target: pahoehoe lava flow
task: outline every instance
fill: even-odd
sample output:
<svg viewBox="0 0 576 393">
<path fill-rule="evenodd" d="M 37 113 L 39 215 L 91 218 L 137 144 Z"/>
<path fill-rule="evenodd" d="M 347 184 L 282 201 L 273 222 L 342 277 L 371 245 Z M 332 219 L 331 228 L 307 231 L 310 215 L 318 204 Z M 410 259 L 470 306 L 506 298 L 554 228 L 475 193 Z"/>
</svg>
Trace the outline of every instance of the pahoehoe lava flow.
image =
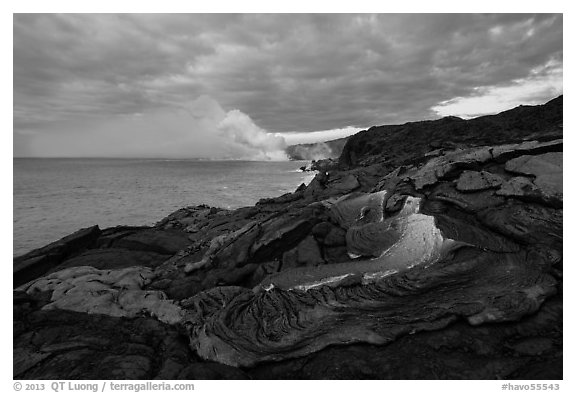
<svg viewBox="0 0 576 393">
<path fill-rule="evenodd" d="M 327 161 L 311 183 L 281 197 L 264 199 L 250 207 L 228 210 L 203 205 L 183 208 L 150 227 L 87 228 L 14 260 L 14 377 L 20 379 L 91 379 L 342 378 L 380 378 L 561 379 L 562 349 L 563 179 L 562 100 L 561 96 L 544 105 L 517 108 L 497 115 L 468 120 L 451 118 L 393 126 L 374 127 L 348 138 L 339 159 Z"/>
</svg>

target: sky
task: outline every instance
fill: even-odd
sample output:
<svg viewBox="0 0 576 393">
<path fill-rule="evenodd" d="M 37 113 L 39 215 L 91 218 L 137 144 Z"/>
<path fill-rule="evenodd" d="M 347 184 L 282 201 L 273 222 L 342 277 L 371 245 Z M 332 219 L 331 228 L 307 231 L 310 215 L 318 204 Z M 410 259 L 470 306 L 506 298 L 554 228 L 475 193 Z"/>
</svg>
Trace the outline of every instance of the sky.
<svg viewBox="0 0 576 393">
<path fill-rule="evenodd" d="M 283 160 L 286 145 L 341 138 L 374 125 L 394 124 L 453 115 L 468 118 L 499 112 L 523 104 L 541 104 L 563 93 L 563 19 L 561 14 L 119 14 L 15 14 L 13 18 L 13 153 L 15 157 L 35 156 L 56 157 L 148 157 Z"/>
</svg>

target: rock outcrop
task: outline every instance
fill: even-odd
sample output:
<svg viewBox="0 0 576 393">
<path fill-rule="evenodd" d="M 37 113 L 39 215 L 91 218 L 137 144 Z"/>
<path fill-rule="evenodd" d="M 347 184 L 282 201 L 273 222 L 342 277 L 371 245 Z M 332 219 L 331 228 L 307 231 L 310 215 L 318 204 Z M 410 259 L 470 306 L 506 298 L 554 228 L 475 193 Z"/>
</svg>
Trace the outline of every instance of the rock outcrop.
<svg viewBox="0 0 576 393">
<path fill-rule="evenodd" d="M 342 138 L 325 142 L 321 142 L 306 144 L 300 144 L 288 146 L 286 149 L 287 156 L 292 160 L 316 160 L 336 158 L 341 154 L 343 148 L 346 143 L 348 138 Z"/>
<path fill-rule="evenodd" d="M 118 317 L 135 317 L 142 314 L 150 314 L 162 322 L 170 324 L 176 324 L 181 322 L 182 317 L 180 308 L 173 301 L 167 300 L 164 294 L 158 291 L 145 291 L 141 289 L 153 278 L 154 274 L 149 268 L 135 267 L 111 270 L 100 270 L 90 266 L 80 266 L 61 270 L 26 284 L 16 289 L 31 295 L 41 292 L 50 293 L 50 300 L 41 310 L 67 310 L 95 314 L 101 314 Z"/>
<path fill-rule="evenodd" d="M 92 246 L 101 234 L 100 228 L 97 225 L 92 227 L 85 228 L 78 231 L 44 247 L 32 251 L 24 255 L 14 258 L 13 274 L 14 286 L 20 285 L 42 275 L 63 262 L 68 258 L 83 250 Z"/>
<path fill-rule="evenodd" d="M 562 379 L 562 360 L 563 212 L 562 161 L 562 97 L 542 106 L 517 108 L 497 115 L 467 121 L 456 118 L 373 128 L 350 138 L 340 158 L 339 167 L 320 171 L 313 182 L 293 193 L 260 201 L 257 205 L 231 211 L 203 206 L 182 208 L 152 227 L 89 228 L 15 260 L 14 321 L 14 377 L 21 379 L 87 378 L 92 379 L 262 378 L 489 379 Z"/>
</svg>

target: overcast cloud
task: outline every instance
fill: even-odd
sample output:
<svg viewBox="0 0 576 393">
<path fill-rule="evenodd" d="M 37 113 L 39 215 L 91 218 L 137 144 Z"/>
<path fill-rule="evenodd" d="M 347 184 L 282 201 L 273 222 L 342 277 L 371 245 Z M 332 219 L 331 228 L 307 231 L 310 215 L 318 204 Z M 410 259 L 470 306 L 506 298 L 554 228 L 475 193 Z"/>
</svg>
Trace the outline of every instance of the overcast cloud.
<svg viewBox="0 0 576 393">
<path fill-rule="evenodd" d="M 562 16 L 550 14 L 528 15 L 433 14 L 429 15 L 225 15 L 157 15 L 14 15 L 14 156 L 104 156 L 229 157 L 233 151 L 236 157 L 276 157 L 287 141 L 294 144 L 303 133 L 332 129 L 322 135 L 338 137 L 372 126 L 435 118 L 448 115 L 468 117 L 497 112 L 517 105 L 542 103 L 562 93 Z M 224 149 L 207 149 L 208 145 L 217 145 L 223 138 L 234 141 Z"/>
</svg>

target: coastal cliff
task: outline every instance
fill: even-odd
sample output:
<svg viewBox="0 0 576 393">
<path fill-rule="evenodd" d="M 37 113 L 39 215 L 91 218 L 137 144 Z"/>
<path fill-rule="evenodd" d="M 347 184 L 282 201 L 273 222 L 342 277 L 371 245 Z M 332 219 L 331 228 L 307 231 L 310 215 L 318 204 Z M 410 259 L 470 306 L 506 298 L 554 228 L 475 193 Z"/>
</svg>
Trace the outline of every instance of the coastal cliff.
<svg viewBox="0 0 576 393">
<path fill-rule="evenodd" d="M 337 161 L 318 173 L 311 183 L 280 197 L 260 200 L 256 205 L 229 211 L 204 205 L 181 208 L 151 227 L 86 228 L 49 245 L 14 259 L 14 379 L 315 379 L 324 378 L 371 379 L 562 379 L 563 193 L 562 96 L 543 105 L 519 107 L 499 114 L 467 120 L 452 117 L 401 125 L 374 127 L 348 138 Z"/>
<path fill-rule="evenodd" d="M 286 149 L 287 156 L 292 160 L 308 160 L 333 159 L 338 158 L 341 154 L 344 147 L 348 139 L 348 137 L 323 142 L 319 142 L 306 144 L 300 144 L 288 146 Z"/>
</svg>

